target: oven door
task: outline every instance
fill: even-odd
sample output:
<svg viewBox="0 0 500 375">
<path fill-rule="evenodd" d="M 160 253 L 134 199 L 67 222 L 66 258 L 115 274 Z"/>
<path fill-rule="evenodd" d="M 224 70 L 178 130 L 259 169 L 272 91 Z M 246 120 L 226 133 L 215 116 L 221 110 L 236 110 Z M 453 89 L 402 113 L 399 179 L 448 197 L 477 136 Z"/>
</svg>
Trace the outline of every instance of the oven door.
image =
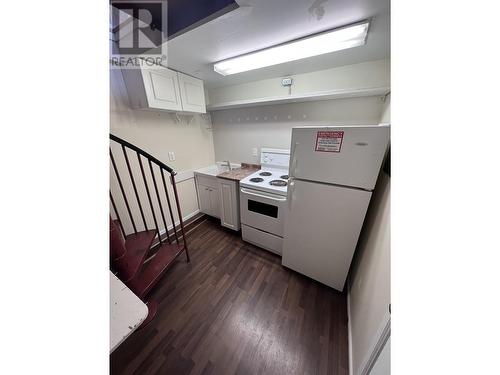
<svg viewBox="0 0 500 375">
<path fill-rule="evenodd" d="M 286 208 L 286 197 L 241 187 L 240 190 L 240 200 L 241 220 L 242 224 L 282 237 L 284 229 L 284 216 Z"/>
</svg>

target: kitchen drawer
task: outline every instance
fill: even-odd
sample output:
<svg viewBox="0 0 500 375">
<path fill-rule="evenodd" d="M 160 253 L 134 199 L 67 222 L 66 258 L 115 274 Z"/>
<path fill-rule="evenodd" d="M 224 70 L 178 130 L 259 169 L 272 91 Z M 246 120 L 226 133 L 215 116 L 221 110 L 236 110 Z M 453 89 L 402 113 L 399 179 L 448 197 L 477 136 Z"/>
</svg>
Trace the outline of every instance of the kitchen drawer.
<svg viewBox="0 0 500 375">
<path fill-rule="evenodd" d="M 220 186 L 219 180 L 215 177 L 210 177 L 197 174 L 196 175 L 196 180 L 198 184 L 210 187 L 218 190 Z"/>
<path fill-rule="evenodd" d="M 242 238 L 243 240 L 254 244 L 259 247 L 266 249 L 281 256 L 282 254 L 283 242 L 282 238 L 274 235 L 242 224 L 241 226 L 242 232 Z"/>
</svg>

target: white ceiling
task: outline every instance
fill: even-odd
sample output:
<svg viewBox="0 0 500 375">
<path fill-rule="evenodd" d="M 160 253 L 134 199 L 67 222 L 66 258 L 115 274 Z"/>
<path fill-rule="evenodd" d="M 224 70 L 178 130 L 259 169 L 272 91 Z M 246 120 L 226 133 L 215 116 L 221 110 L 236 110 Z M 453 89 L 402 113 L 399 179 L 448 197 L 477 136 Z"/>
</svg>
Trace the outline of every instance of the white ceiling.
<svg viewBox="0 0 500 375">
<path fill-rule="evenodd" d="M 210 88 L 236 84 L 279 76 L 283 76 L 390 57 L 390 23 L 389 8 L 390 0 L 237 0 L 240 8 L 171 40 L 167 43 L 167 66 L 205 80 L 206 87 Z M 213 63 L 231 57 L 257 50 L 301 37 L 362 20 L 372 18 L 366 45 L 346 50 L 228 76 L 223 76 L 213 71 Z"/>
</svg>

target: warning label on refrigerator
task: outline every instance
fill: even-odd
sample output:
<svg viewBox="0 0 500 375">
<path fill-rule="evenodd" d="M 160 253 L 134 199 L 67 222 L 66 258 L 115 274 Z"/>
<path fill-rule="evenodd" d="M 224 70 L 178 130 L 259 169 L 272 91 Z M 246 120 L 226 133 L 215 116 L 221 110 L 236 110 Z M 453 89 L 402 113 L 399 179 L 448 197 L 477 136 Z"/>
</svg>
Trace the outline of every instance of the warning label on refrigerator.
<svg viewBox="0 0 500 375">
<path fill-rule="evenodd" d="M 328 152 L 340 152 L 342 144 L 344 133 L 343 131 L 318 131 L 317 133 L 316 146 L 315 151 Z"/>
</svg>

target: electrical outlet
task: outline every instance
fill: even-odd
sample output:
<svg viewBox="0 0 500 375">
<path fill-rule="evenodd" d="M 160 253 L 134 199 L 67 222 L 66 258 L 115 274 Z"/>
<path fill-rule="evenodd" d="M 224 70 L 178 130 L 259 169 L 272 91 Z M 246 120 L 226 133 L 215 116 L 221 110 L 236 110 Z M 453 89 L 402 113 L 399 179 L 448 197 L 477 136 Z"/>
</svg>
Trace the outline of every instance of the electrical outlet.
<svg viewBox="0 0 500 375">
<path fill-rule="evenodd" d="M 173 152 L 168 152 L 168 155 L 169 161 L 175 161 L 175 153 Z"/>
<path fill-rule="evenodd" d="M 258 156 L 258 149 L 256 148 L 252 148 L 252 155 L 254 156 Z"/>
</svg>

